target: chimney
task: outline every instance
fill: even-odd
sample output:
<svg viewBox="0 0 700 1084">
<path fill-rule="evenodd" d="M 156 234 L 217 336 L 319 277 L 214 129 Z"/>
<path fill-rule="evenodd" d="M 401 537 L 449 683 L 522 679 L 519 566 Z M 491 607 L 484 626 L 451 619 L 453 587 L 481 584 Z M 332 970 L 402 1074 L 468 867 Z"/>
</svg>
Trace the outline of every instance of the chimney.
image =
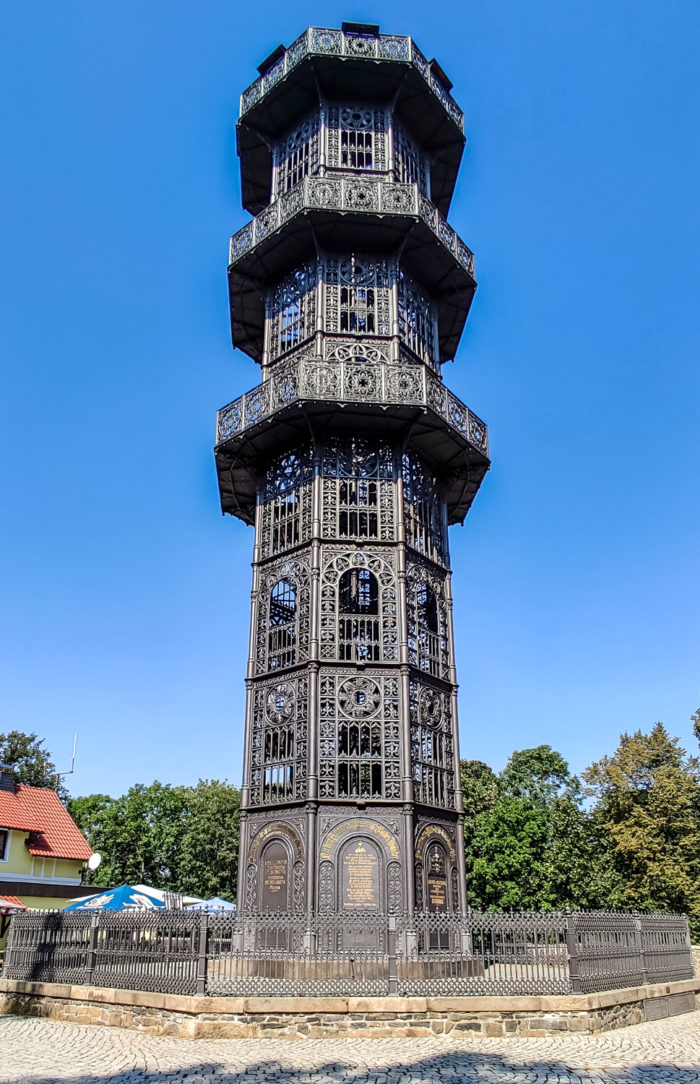
<svg viewBox="0 0 700 1084">
<path fill-rule="evenodd" d="M 0 792 L 7 791 L 14 793 L 15 787 L 14 776 L 11 767 L 0 763 Z"/>
</svg>

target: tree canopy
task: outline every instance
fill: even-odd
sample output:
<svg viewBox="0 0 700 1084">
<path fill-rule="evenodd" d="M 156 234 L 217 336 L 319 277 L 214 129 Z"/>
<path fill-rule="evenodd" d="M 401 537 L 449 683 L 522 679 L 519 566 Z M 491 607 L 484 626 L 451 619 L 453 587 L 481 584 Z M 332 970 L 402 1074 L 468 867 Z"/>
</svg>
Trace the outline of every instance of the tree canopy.
<svg viewBox="0 0 700 1084">
<path fill-rule="evenodd" d="M 69 803 L 69 811 L 93 848 L 101 853 L 103 860 L 98 869 L 86 876 L 86 883 L 101 887 L 124 883 L 147 883 L 159 888 L 205 897 L 216 895 L 235 900 L 239 827 L 239 791 L 224 781 L 200 780 L 195 787 L 175 786 L 155 782 L 149 786 L 137 784 L 116 800 L 100 793 L 74 799 Z"/>
<path fill-rule="evenodd" d="M 652 910 L 656 909 L 687 912 L 695 930 L 700 929 L 700 836 L 699 797 L 700 772 L 697 758 L 687 756 L 676 738 L 671 738 L 662 723 L 657 723 L 649 733 L 623 734 L 616 752 L 594 763 L 583 775 L 590 793 L 596 800 L 593 816 L 601 846 L 605 846 L 618 876 L 611 892 L 610 905 L 627 909 Z"/>
<path fill-rule="evenodd" d="M 36 733 L 26 733 L 16 730 L 12 730 L 5 733 L 0 733 L 0 763 L 11 768 L 16 782 L 32 786 L 55 789 L 63 800 L 67 797 L 67 792 L 56 773 L 56 767 L 43 739 L 39 739 Z"/>
<path fill-rule="evenodd" d="M 547 744 L 514 752 L 498 777 L 479 761 L 463 761 L 461 774 L 465 803 L 465 843 L 468 899 L 472 907 L 493 908 L 541 909 L 588 906 L 593 902 L 591 889 L 592 871 L 596 863 L 591 823 L 582 806 L 581 784 L 562 756 Z"/>
</svg>

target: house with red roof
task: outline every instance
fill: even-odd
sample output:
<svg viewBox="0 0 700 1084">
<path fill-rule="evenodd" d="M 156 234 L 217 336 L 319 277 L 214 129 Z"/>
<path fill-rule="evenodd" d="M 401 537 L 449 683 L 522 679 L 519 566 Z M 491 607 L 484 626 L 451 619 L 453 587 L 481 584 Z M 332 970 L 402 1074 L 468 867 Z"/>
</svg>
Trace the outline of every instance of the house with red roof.
<svg viewBox="0 0 700 1084">
<path fill-rule="evenodd" d="M 11 769 L 0 764 L 0 919 L 18 908 L 63 908 L 81 883 L 82 868 L 93 852 L 54 790 L 15 783 Z"/>
</svg>

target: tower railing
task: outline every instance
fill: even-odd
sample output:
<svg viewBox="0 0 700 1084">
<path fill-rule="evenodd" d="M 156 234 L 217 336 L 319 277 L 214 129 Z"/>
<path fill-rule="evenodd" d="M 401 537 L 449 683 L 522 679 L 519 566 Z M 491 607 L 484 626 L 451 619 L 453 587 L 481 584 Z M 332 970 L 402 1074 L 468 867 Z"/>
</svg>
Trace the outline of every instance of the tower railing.
<svg viewBox="0 0 700 1084">
<path fill-rule="evenodd" d="M 276 62 L 244 91 L 240 100 L 240 117 L 244 115 L 308 55 L 329 55 L 341 58 L 359 57 L 414 65 L 431 91 L 460 130 L 464 131 L 464 114 L 451 96 L 433 67 L 409 36 L 376 34 L 372 35 L 337 29 L 310 27 L 285 50 Z"/>
<path fill-rule="evenodd" d="M 329 400 L 344 403 L 370 403 L 382 405 L 406 405 L 430 409 L 440 416 L 476 450 L 488 458 L 488 433 L 486 425 L 441 382 L 439 378 L 423 365 L 392 364 L 358 359 L 327 362 L 323 358 L 307 358 L 276 364 L 269 379 L 223 408 L 217 414 L 216 440 L 219 444 L 257 424 L 273 413 L 302 400 Z"/>
<path fill-rule="evenodd" d="M 336 174 L 323 177 L 307 177 L 269 205 L 230 238 L 229 264 L 233 264 L 296 215 L 308 210 L 323 210 L 343 212 L 377 212 L 385 215 L 418 217 L 443 244 L 470 276 L 474 278 L 474 255 L 432 203 L 420 190 L 417 184 L 398 183 L 357 176 L 340 177 Z"/>
</svg>

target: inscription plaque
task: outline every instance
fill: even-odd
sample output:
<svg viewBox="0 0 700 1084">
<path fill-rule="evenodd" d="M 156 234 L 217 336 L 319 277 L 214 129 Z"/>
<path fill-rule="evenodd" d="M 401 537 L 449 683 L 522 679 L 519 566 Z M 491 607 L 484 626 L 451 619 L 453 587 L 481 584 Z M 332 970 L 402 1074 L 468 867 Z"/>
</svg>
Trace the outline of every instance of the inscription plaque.
<svg viewBox="0 0 700 1084">
<path fill-rule="evenodd" d="M 355 845 L 346 850 L 343 857 L 342 877 L 343 895 L 343 907 L 349 909 L 380 910 L 379 865 L 377 853 L 370 843 L 359 841 Z"/>
<path fill-rule="evenodd" d="M 264 851 L 262 871 L 263 881 L 263 908 L 269 910 L 285 910 L 288 906 L 288 858 L 286 850 L 281 843 L 273 842 Z"/>
<path fill-rule="evenodd" d="M 428 876 L 428 902 L 430 911 L 443 911 L 447 910 L 447 891 L 446 878 L 439 876 Z"/>
</svg>

